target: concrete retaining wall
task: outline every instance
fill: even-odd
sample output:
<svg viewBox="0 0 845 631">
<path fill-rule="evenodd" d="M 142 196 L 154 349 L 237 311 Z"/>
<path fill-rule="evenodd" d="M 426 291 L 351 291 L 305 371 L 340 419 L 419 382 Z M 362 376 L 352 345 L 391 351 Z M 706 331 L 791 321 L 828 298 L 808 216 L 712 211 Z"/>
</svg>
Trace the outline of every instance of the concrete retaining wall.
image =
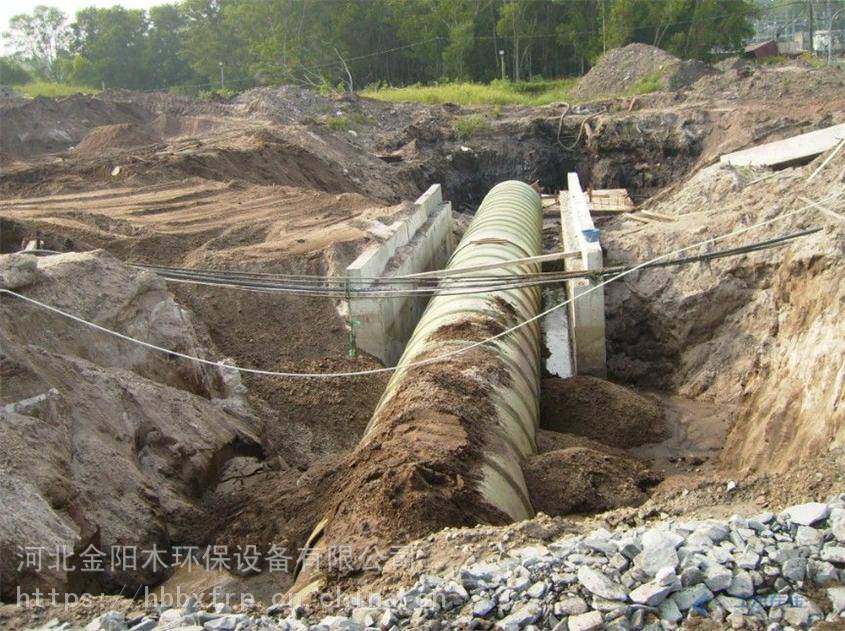
<svg viewBox="0 0 845 631">
<path fill-rule="evenodd" d="M 597 281 L 587 279 L 567 281 L 568 298 L 576 298 L 569 306 L 569 320 L 572 331 L 572 345 L 576 374 L 587 374 L 600 377 L 606 377 L 605 318 L 603 288 L 586 293 Z M 602 250 L 591 216 L 588 203 L 576 173 L 568 173 L 568 191 L 560 193 L 561 223 L 563 246 L 566 251 L 576 250 L 581 252 L 581 257 L 564 258 L 565 270 L 600 270 L 603 266 Z"/>
<path fill-rule="evenodd" d="M 354 288 L 367 287 L 373 278 L 402 276 L 445 267 L 454 248 L 452 240 L 451 202 L 443 202 L 441 185 L 433 185 L 416 201 L 411 215 L 401 223 L 389 238 L 368 248 L 345 270 Z M 397 363 L 428 302 L 428 296 L 390 297 L 353 299 L 350 308 L 358 347 L 389 365 Z"/>
</svg>

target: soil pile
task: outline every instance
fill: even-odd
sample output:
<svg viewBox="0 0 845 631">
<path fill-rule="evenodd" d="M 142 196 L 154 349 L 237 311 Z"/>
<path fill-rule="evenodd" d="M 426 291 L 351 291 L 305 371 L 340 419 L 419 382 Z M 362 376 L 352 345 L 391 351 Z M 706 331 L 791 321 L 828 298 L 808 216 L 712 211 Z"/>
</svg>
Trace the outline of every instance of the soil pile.
<svg viewBox="0 0 845 631">
<path fill-rule="evenodd" d="M 590 376 L 577 376 L 569 379 L 549 378 L 542 380 L 540 407 L 542 429 L 586 437 L 613 447 L 624 449 L 661 441 L 668 437 L 664 411 L 659 401 L 610 382 Z"/>
<path fill-rule="evenodd" d="M 570 94 L 575 100 L 586 101 L 614 95 L 627 93 L 641 81 L 657 77 L 667 89 L 678 90 L 690 86 L 703 76 L 719 74 L 719 70 L 698 61 L 683 61 L 659 48 L 645 44 L 634 43 L 606 52 L 586 75 L 580 78 Z"/>
<path fill-rule="evenodd" d="M 141 126 L 131 123 L 124 123 L 120 124 L 100 126 L 90 131 L 72 151 L 80 157 L 96 157 L 106 153 L 156 144 L 160 140 L 155 134 Z"/>
<path fill-rule="evenodd" d="M 86 574 L 59 569 L 18 567 L 17 553 L 26 546 L 64 547 L 77 555 L 92 545 L 109 557 L 111 546 L 137 546 L 140 550 L 165 549 L 175 541 L 199 543 L 206 539 L 209 516 L 198 500 L 218 483 L 220 473 L 233 458 L 257 459 L 263 455 L 259 440 L 264 424 L 244 397 L 237 374 L 181 360 L 103 334 L 5 295 L 0 310 L 4 326 L 0 333 L 3 419 L 0 429 L 0 504 L 16 509 L 0 515 L 0 553 L 4 598 L 12 598 L 16 585 L 31 593 L 35 588 L 86 591 L 130 589 L 166 578 L 163 566 L 104 566 L 104 571 Z M 119 332 L 192 355 L 209 356 L 207 335 L 190 313 L 177 305 L 159 277 L 126 266 L 101 251 L 36 259 L 26 255 L 0 256 L 3 286 Z"/>
<path fill-rule="evenodd" d="M 629 506 L 638 506 L 646 500 L 651 489 L 662 480 L 662 476 L 649 468 L 647 464 L 621 450 L 611 449 L 601 442 L 567 434 L 545 431 L 541 431 L 538 436 L 538 454 L 529 458 L 522 467 L 526 483 L 534 510 L 553 516 L 594 513 Z"/>
<path fill-rule="evenodd" d="M 110 101 L 96 96 L 75 95 L 57 99 L 41 97 L 24 100 L 5 100 L 0 103 L 0 117 L 4 121 L 0 128 L 0 145 L 5 160 L 19 160 L 52 152 L 61 151 L 79 143 L 92 128 L 96 126 L 126 123 L 143 124 L 149 115 L 142 107 L 132 102 Z"/>
</svg>

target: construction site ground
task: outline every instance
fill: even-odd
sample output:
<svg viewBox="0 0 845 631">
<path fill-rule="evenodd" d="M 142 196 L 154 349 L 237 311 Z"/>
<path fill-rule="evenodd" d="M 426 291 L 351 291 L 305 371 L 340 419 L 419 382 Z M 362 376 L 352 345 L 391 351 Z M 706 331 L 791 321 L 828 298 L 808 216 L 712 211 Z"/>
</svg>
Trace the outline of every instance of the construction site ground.
<svg viewBox="0 0 845 631">
<path fill-rule="evenodd" d="M 845 73 L 796 65 L 714 68 L 675 91 L 539 107 L 476 108 L 386 103 L 347 95 L 331 97 L 301 88 L 256 88 L 225 102 L 119 91 L 57 99 L 6 97 L 0 104 L 0 274 L 4 287 L 166 348 L 270 371 L 331 372 L 381 366 L 370 356 L 348 357 L 348 329 L 335 300 L 168 283 L 133 263 L 285 274 L 338 275 L 432 184 L 441 182 L 456 211 L 458 233 L 488 188 L 505 178 L 535 182 L 547 194 L 563 189 L 567 171 L 578 171 L 591 189 L 626 188 L 637 205 L 672 220 L 639 222 L 617 214 L 599 220 L 606 265 L 631 264 L 801 208 L 777 223 L 720 243 L 722 248 L 820 226 L 822 230 L 780 247 L 710 262 L 640 271 L 606 287 L 608 380 L 543 378 L 539 453 L 525 464 L 526 479 L 539 516 L 521 524 L 429 533 L 425 496 L 404 498 L 415 521 L 391 526 L 397 542 L 425 549 L 412 564 L 387 564 L 382 571 L 335 578 L 343 588 L 390 590 L 464 562 L 470 555 L 506 537 L 509 547 L 558 535 L 675 517 L 724 517 L 824 498 L 845 489 L 845 303 L 843 223 L 810 202 L 843 213 L 845 150 L 809 162 L 775 171 L 719 165 L 722 153 L 845 122 Z M 295 555 L 331 500 L 387 381 L 387 375 L 313 380 L 243 374 L 180 360 L 100 333 L 6 295 L 2 296 L 0 467 L 0 575 L 16 577 L 0 586 L 3 602 L 14 599 L 13 585 L 110 594 L 73 608 L 0 606 L 0 627 L 42 624 L 53 616 L 78 623 L 106 610 L 139 608 L 129 597 L 141 585 L 248 590 L 262 599 L 291 585 L 291 572 L 267 573 L 140 571 L 89 578 L 63 573 L 19 574 L 15 550 L 42 541 L 73 545 L 284 545 Z M 33 239 L 62 254 L 25 261 L 15 253 Z M 472 137 L 458 137 L 457 122 L 474 113 L 487 121 Z M 374 502 L 391 491 L 386 487 L 345 500 Z M 7 405 L 47 392 L 48 397 L 24 410 Z"/>
</svg>

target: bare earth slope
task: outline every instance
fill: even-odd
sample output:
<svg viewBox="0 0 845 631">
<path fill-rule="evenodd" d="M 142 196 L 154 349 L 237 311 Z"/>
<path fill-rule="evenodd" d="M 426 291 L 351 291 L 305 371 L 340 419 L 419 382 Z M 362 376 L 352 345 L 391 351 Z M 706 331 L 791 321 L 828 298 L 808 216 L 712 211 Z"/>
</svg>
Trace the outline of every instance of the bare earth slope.
<svg viewBox="0 0 845 631">
<path fill-rule="evenodd" d="M 18 555 L 25 546 L 60 546 L 77 555 L 91 545 L 100 551 L 112 546 L 164 547 L 200 536 L 208 517 L 199 502 L 209 487 L 215 485 L 227 461 L 236 456 L 261 457 L 260 437 L 264 422 L 237 392 L 237 379 L 215 368 L 184 362 L 98 333 L 4 295 L 0 309 L 2 320 L 0 367 L 2 373 L 0 451 L 0 503 L 16 511 L 3 510 L 0 519 L 0 555 L 5 589 L 13 589 L 17 579 L 24 588 L 83 589 L 86 575 L 53 572 L 18 575 Z M 207 333 L 170 296 L 162 280 L 150 273 L 130 269 L 102 251 L 40 258 L 22 255 L 2 255 L 3 286 L 143 340 L 191 354 L 207 355 Z M 135 572 L 94 574 L 109 590 L 163 579 L 163 568 L 142 568 L 140 564 Z"/>
<path fill-rule="evenodd" d="M 616 377 L 644 385 L 677 391 L 684 396 L 740 404 L 723 453 L 723 464 L 743 469 L 783 470 L 820 452 L 845 445 L 845 417 L 842 318 L 844 299 L 845 246 L 841 221 L 808 205 L 807 200 L 818 200 L 841 215 L 845 190 L 845 156 L 840 152 L 811 183 L 806 180 L 823 158 L 803 167 L 781 171 L 759 182 L 763 174 L 715 165 L 699 172 L 685 185 L 652 206 L 654 211 L 677 217 L 677 222 L 640 224 L 618 220 L 607 230 L 610 261 L 642 261 L 675 248 L 783 215 L 785 219 L 701 250 L 722 249 L 816 227 L 823 230 L 780 248 L 704 263 L 638 272 L 608 289 L 610 369 Z"/>
</svg>

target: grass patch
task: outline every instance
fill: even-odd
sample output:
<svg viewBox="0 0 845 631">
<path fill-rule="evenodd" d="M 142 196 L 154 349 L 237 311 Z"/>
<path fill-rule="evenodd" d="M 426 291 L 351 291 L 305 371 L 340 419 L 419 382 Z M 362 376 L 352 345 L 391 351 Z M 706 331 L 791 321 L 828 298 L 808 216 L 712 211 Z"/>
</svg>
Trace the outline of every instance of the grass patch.
<svg viewBox="0 0 845 631">
<path fill-rule="evenodd" d="M 642 95 L 662 90 L 664 88 L 662 75 L 658 72 L 654 72 L 642 78 L 633 85 L 630 91 L 632 95 Z"/>
<path fill-rule="evenodd" d="M 360 126 L 365 125 L 371 122 L 370 118 L 364 114 L 359 112 L 351 112 L 346 114 L 336 115 L 330 115 L 326 117 L 324 121 L 327 127 L 335 131 L 346 131 L 350 129 L 354 126 Z"/>
<path fill-rule="evenodd" d="M 485 117 L 480 114 L 471 114 L 458 118 L 454 123 L 454 129 L 459 139 L 468 140 L 477 134 L 485 131 L 489 129 L 489 124 Z"/>
<path fill-rule="evenodd" d="M 59 97 L 68 96 L 81 93 L 88 94 L 98 93 L 100 90 L 86 86 L 74 85 L 70 85 L 48 82 L 33 82 L 20 85 L 12 86 L 15 90 L 29 97 L 37 97 L 41 96 L 48 97 Z"/>
<path fill-rule="evenodd" d="M 576 79 L 560 79 L 562 80 L 538 81 L 513 83 L 498 81 L 486 84 L 464 82 L 425 86 L 421 85 L 414 85 L 403 87 L 369 87 L 361 92 L 362 96 L 393 102 L 414 102 L 428 104 L 453 103 L 463 105 L 543 105 L 568 100 L 568 94 Z"/>
</svg>

